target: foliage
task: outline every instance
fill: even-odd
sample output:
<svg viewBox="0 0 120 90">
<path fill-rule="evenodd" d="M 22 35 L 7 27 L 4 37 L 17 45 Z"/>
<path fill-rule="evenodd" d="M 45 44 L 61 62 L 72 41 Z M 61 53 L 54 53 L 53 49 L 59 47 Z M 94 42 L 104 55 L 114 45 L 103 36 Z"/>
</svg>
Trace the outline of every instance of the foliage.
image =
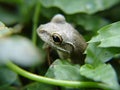
<svg viewBox="0 0 120 90">
<path fill-rule="evenodd" d="M 102 1 L 96 0 L 91 0 L 93 1 L 89 0 L 76 0 L 78 1 L 71 0 L 69 3 L 69 0 L 64 0 L 66 1 L 61 0 L 57 1 L 58 0 L 51 0 L 47 1 L 49 0 L 43 0 L 45 1 L 40 0 L 42 4 L 46 7 L 54 7 L 55 6 L 59 8 L 65 12 L 65 13 L 69 14 L 73 14 L 79 12 L 84 12 L 90 14 L 100 11 L 106 9 L 110 7 L 116 3 L 120 1 L 118 0 L 112 0 L 110 3 L 109 0 L 100 0 Z"/>
<path fill-rule="evenodd" d="M 119 11 L 120 7 L 120 0 L 110 0 L 112 1 L 106 0 L 0 0 L 0 74 L 0 90 L 16 90 L 20 87 L 20 89 L 25 90 L 53 90 L 58 87 L 61 90 L 86 90 L 90 88 L 98 89 L 119 90 L 120 88 L 119 82 L 120 80 L 120 38 L 120 15 Z M 48 64 L 47 59 L 46 61 L 47 53 L 42 49 L 43 41 L 37 37 L 36 30 L 39 25 L 40 24 L 49 22 L 54 15 L 59 13 L 63 14 L 68 22 L 72 24 L 84 37 L 87 41 L 88 45 L 85 52 L 86 56 L 85 60 L 85 64 L 81 66 L 78 64 L 73 64 L 68 61 L 70 60 L 62 60 L 57 56 L 55 51 L 53 51 L 52 59 L 54 60 L 50 66 Z M 22 69 L 16 65 L 22 66 L 25 69 Z M 22 75 L 22 78 L 17 75 Z"/>
</svg>

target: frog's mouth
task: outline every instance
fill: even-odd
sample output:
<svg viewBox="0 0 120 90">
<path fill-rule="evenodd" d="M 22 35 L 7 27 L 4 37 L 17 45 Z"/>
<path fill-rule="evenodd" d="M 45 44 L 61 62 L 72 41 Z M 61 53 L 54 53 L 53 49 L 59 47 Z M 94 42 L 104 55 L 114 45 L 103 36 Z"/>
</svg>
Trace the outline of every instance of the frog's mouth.
<svg viewBox="0 0 120 90">
<path fill-rule="evenodd" d="M 62 48 L 58 47 L 56 49 L 62 52 L 64 52 L 70 54 L 71 52 Z"/>
</svg>

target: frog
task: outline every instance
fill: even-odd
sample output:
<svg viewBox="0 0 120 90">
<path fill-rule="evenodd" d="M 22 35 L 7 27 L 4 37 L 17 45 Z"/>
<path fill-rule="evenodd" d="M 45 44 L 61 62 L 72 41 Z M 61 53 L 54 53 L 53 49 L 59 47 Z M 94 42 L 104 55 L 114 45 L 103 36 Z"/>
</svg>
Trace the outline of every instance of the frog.
<svg viewBox="0 0 120 90">
<path fill-rule="evenodd" d="M 84 38 L 73 26 L 74 25 L 72 25 L 66 21 L 65 17 L 61 14 L 56 14 L 51 20 L 51 21 L 45 24 L 41 24 L 37 29 L 37 33 L 38 35 L 47 45 L 51 47 L 57 51 L 60 58 L 65 60 L 69 59 L 71 62 L 75 63 L 79 63 L 83 64 L 84 63 L 84 59 L 85 57 L 84 52 L 87 46 L 87 44 Z"/>
</svg>

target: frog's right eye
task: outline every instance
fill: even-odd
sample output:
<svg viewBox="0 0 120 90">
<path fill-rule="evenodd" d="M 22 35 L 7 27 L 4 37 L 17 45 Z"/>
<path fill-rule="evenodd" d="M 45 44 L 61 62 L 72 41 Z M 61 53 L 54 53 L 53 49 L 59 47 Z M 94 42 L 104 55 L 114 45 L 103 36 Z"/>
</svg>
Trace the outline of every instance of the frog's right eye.
<svg viewBox="0 0 120 90">
<path fill-rule="evenodd" d="M 61 36 L 59 34 L 55 33 L 53 33 L 52 37 L 52 41 L 53 40 L 55 44 L 61 44 L 63 40 Z"/>
</svg>

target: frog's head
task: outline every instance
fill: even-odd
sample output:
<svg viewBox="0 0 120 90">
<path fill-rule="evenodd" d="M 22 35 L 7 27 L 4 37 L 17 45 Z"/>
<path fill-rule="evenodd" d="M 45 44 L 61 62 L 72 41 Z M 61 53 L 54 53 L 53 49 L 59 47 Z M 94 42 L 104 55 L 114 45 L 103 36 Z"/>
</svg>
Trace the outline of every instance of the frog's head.
<svg viewBox="0 0 120 90">
<path fill-rule="evenodd" d="M 64 16 L 60 15 L 62 14 L 58 14 L 56 15 L 52 18 L 51 22 L 47 23 L 48 24 L 41 25 L 38 27 L 37 32 L 40 38 L 46 43 L 52 47 L 57 49 L 58 50 L 69 53 L 69 54 L 73 51 L 74 47 L 72 43 L 71 39 L 73 35 L 72 36 L 72 31 L 73 27 L 71 27 L 71 25 L 66 22 Z"/>
</svg>

